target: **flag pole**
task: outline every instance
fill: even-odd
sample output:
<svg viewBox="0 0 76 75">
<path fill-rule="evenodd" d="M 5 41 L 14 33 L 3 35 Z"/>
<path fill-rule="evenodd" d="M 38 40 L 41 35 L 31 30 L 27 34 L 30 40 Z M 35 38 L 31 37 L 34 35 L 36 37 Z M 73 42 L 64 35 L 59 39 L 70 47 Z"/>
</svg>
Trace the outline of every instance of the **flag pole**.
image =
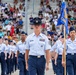
<svg viewBox="0 0 76 75">
<path fill-rule="evenodd" d="M 63 59 L 65 63 L 64 70 L 64 75 L 66 75 L 66 31 L 65 33 L 66 30 L 64 25 L 64 46 L 63 55 L 64 59 Z"/>
<path fill-rule="evenodd" d="M 64 25 L 64 46 L 63 55 L 63 59 L 65 63 L 64 70 L 64 75 L 66 75 L 66 29 Z M 62 1 L 65 2 L 65 0 Z"/>
</svg>

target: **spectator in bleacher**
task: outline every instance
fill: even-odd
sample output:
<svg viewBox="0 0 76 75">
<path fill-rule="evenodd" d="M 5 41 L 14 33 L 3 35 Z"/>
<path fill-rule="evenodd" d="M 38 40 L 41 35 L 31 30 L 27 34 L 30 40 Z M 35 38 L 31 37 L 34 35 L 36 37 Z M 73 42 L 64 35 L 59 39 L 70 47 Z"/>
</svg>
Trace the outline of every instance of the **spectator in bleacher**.
<svg viewBox="0 0 76 75">
<path fill-rule="evenodd" d="M 29 19 L 31 27 L 32 30 L 33 28 L 33 19 L 32 14 Z"/>
<path fill-rule="evenodd" d="M 13 36 L 15 32 L 14 24 L 13 26 L 12 24 L 10 32 L 10 36 Z"/>
<path fill-rule="evenodd" d="M 4 34 L 2 30 L 2 26 L 0 26 L 0 37 L 4 37 Z"/>
<path fill-rule="evenodd" d="M 18 2 L 18 0 L 14 0 L 14 3 L 17 4 Z"/>
</svg>

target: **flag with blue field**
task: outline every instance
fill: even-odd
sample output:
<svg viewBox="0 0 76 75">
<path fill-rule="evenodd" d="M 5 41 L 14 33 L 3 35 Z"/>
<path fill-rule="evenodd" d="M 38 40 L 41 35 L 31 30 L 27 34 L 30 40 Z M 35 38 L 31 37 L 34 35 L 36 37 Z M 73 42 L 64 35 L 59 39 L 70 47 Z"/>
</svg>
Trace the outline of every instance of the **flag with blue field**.
<svg viewBox="0 0 76 75">
<path fill-rule="evenodd" d="M 60 17 L 58 19 L 57 26 L 62 25 L 64 25 L 66 29 L 66 34 L 68 34 L 68 19 L 67 14 L 66 3 L 64 2 L 62 2 L 61 7 L 60 13 Z"/>
</svg>

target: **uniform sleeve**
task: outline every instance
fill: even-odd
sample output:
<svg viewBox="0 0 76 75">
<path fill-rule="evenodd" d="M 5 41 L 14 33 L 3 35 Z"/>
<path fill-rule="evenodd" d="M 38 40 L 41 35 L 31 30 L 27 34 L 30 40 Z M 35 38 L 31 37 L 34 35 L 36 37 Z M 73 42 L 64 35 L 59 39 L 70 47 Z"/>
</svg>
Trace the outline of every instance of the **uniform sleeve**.
<svg viewBox="0 0 76 75">
<path fill-rule="evenodd" d="M 18 52 L 17 47 L 15 47 L 15 52 L 14 50 L 15 54 L 17 54 L 17 50 Z"/>
<path fill-rule="evenodd" d="M 55 51 L 58 55 L 58 47 Z"/>
<path fill-rule="evenodd" d="M 47 37 L 45 39 L 45 50 L 49 50 L 48 49 L 50 50 L 51 48 L 51 44 L 50 46 L 49 41 Z"/>
<path fill-rule="evenodd" d="M 19 51 L 19 48 L 17 43 L 16 48 L 16 50 Z"/>
<path fill-rule="evenodd" d="M 67 52 L 68 46 L 68 40 L 64 41 L 67 42 L 65 44 L 65 48 L 63 45 L 63 49 L 66 49 Z"/>
<path fill-rule="evenodd" d="M 9 48 L 10 48 L 10 51 L 12 51 L 11 46 L 11 44 Z"/>
<path fill-rule="evenodd" d="M 5 51 L 5 49 L 6 45 L 4 43 L 3 51 Z"/>
<path fill-rule="evenodd" d="M 56 53 L 60 53 L 58 52 L 63 51 L 64 46 L 62 45 L 61 47 L 60 45 L 58 46 L 57 47 L 55 51 Z"/>
<path fill-rule="evenodd" d="M 30 50 L 29 39 L 27 36 L 26 40 L 26 44 L 25 49 Z"/>
<path fill-rule="evenodd" d="M 9 47 L 8 51 L 10 52 L 10 44 Z"/>
<path fill-rule="evenodd" d="M 9 55 L 11 55 L 11 46 L 9 46 Z"/>
<path fill-rule="evenodd" d="M 68 49 L 68 45 L 67 44 L 68 44 L 68 40 L 66 40 L 66 50 Z"/>
<path fill-rule="evenodd" d="M 59 53 L 59 48 L 60 48 L 57 44 L 55 51 L 57 53 Z"/>
</svg>

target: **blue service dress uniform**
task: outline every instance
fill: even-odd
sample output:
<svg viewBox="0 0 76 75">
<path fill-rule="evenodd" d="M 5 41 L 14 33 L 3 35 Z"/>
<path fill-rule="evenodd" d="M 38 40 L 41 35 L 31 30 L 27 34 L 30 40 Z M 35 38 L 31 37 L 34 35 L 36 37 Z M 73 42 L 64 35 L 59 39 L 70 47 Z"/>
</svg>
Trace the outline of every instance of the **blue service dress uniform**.
<svg viewBox="0 0 76 75">
<path fill-rule="evenodd" d="M 14 54 L 13 53 L 14 49 L 14 45 L 10 45 L 10 65 L 11 73 L 15 72 L 14 71 L 13 67 L 14 65 L 14 60 L 13 62 Z M 13 41 L 12 40 L 12 42 L 13 42 Z"/>
<path fill-rule="evenodd" d="M 18 58 L 18 65 L 20 72 L 19 70 L 19 75 L 28 75 L 28 71 L 26 70 L 25 63 L 25 50 L 26 42 L 19 41 L 17 44 L 17 51 L 19 51 Z"/>
<path fill-rule="evenodd" d="M 54 73 L 58 73 L 56 72 L 57 70 L 57 66 L 55 64 L 55 58 L 56 52 L 55 51 L 57 48 L 57 40 L 51 48 L 50 51 L 51 52 L 53 56 L 51 57 L 52 59 L 52 64 L 54 72 Z"/>
<path fill-rule="evenodd" d="M 6 61 L 6 74 L 10 74 L 10 60 L 9 55 L 10 49 L 10 45 L 8 44 L 9 45 L 5 45 L 5 51 L 6 55 L 5 53 Z"/>
<path fill-rule="evenodd" d="M 57 66 L 56 64 L 57 68 L 56 74 L 57 73 L 56 75 L 64 75 L 64 69 L 62 65 L 62 55 L 64 47 L 64 43 L 63 45 L 62 43 L 59 39 L 57 42 L 57 46 L 56 50 L 55 50 L 58 56 L 57 59 Z"/>
<path fill-rule="evenodd" d="M 18 70 L 17 69 L 17 48 L 15 44 L 14 46 L 14 50 L 13 51 L 14 55 L 12 56 L 14 56 L 13 61 L 14 59 L 14 71 Z"/>
<path fill-rule="evenodd" d="M 48 38 L 43 34 L 41 33 L 37 36 L 36 37 L 35 33 L 33 33 L 29 35 L 26 40 L 26 49 L 29 50 L 29 56 L 28 63 L 28 67 L 29 75 L 44 75 L 45 67 L 45 65 L 46 61 L 44 55 L 45 55 L 45 51 L 49 49 L 50 51 L 51 48 L 48 42 Z"/>
<path fill-rule="evenodd" d="M 70 39 L 69 38 L 66 42 L 66 46 L 67 50 L 66 48 L 67 54 L 67 60 L 66 64 L 68 75 L 76 75 L 76 37 L 74 41 L 73 41 Z"/>
<path fill-rule="evenodd" d="M 15 45 L 11 45 L 11 49 L 12 57 L 11 62 L 12 60 L 11 69 L 13 73 L 15 71 L 15 67 L 14 69 L 15 65 L 15 60 L 16 62 L 15 57 L 15 53 L 17 53 L 17 47 Z"/>
<path fill-rule="evenodd" d="M 0 44 L 0 57 L 1 69 L 1 75 L 5 75 L 5 70 L 6 72 L 5 65 L 6 67 L 5 55 L 4 50 L 5 52 L 5 44 L 1 43 L 3 44 Z"/>
</svg>

